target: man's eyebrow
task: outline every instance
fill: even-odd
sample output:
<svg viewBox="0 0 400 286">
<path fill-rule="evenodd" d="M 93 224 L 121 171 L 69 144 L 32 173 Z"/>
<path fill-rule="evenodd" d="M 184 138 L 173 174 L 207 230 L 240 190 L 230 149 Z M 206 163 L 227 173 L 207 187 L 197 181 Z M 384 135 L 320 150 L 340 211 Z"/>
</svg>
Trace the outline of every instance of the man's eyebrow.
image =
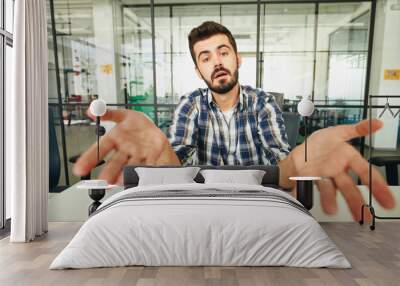
<svg viewBox="0 0 400 286">
<path fill-rule="evenodd" d="M 203 50 L 205 51 L 201 51 L 198 56 L 197 58 L 199 59 L 202 54 L 207 54 L 211 52 L 208 50 Z"/>
<path fill-rule="evenodd" d="M 225 44 L 222 44 L 218 46 L 217 49 L 220 49 L 224 47 L 230 49 L 232 48 L 230 47 L 229 46 Z"/>
<path fill-rule="evenodd" d="M 218 50 L 222 48 L 226 48 L 231 49 L 231 47 L 229 47 L 229 46 L 225 44 L 222 44 L 218 46 L 217 49 Z M 208 50 L 203 50 L 205 51 L 201 51 L 198 56 L 197 58 L 199 59 L 202 54 L 208 54 L 211 52 Z"/>
</svg>

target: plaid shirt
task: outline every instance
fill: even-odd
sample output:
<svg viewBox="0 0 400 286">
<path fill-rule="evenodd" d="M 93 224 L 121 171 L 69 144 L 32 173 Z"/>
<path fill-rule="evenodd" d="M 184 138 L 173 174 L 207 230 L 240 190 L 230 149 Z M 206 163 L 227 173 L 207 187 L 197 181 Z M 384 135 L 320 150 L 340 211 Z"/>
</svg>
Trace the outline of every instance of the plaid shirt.
<svg viewBox="0 0 400 286">
<path fill-rule="evenodd" d="M 223 113 L 213 100 L 210 89 L 199 89 L 182 97 L 175 111 L 173 123 L 169 130 L 168 138 L 179 159 L 183 165 L 192 165 L 196 164 L 205 165 L 276 165 L 288 154 L 290 149 L 281 112 L 273 96 L 259 89 L 254 89 L 249 86 L 240 86 L 240 95 L 239 100 L 235 107 L 231 119 L 225 118 Z"/>
</svg>

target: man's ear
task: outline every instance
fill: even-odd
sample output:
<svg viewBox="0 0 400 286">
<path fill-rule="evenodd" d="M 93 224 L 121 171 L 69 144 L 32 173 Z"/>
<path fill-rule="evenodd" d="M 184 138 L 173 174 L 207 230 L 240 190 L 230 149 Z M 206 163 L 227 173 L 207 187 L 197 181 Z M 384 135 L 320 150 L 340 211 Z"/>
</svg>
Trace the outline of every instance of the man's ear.
<svg viewBox="0 0 400 286">
<path fill-rule="evenodd" d="M 238 70 L 240 68 L 242 63 L 242 59 L 239 53 L 237 54 L 237 58 Z"/>
</svg>

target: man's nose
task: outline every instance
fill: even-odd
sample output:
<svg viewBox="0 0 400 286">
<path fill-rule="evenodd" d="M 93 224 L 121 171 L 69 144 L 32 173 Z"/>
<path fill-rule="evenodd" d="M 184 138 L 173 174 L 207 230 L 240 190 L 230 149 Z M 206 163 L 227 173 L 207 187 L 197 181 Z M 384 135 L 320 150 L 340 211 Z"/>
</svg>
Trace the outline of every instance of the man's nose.
<svg viewBox="0 0 400 286">
<path fill-rule="evenodd" d="M 217 54 L 214 58 L 213 56 L 214 60 L 214 68 L 222 66 L 222 64 L 221 57 L 218 55 Z"/>
</svg>

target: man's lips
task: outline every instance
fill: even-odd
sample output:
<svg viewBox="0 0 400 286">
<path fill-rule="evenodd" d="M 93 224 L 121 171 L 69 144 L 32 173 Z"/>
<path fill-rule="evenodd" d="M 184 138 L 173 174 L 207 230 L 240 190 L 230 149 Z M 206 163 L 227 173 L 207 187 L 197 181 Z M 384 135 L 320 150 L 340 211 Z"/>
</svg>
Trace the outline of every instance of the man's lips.
<svg viewBox="0 0 400 286">
<path fill-rule="evenodd" d="M 225 76 L 229 74 L 227 71 L 223 70 L 219 71 L 218 71 L 213 75 L 213 79 L 217 79 L 217 78 Z"/>
</svg>

